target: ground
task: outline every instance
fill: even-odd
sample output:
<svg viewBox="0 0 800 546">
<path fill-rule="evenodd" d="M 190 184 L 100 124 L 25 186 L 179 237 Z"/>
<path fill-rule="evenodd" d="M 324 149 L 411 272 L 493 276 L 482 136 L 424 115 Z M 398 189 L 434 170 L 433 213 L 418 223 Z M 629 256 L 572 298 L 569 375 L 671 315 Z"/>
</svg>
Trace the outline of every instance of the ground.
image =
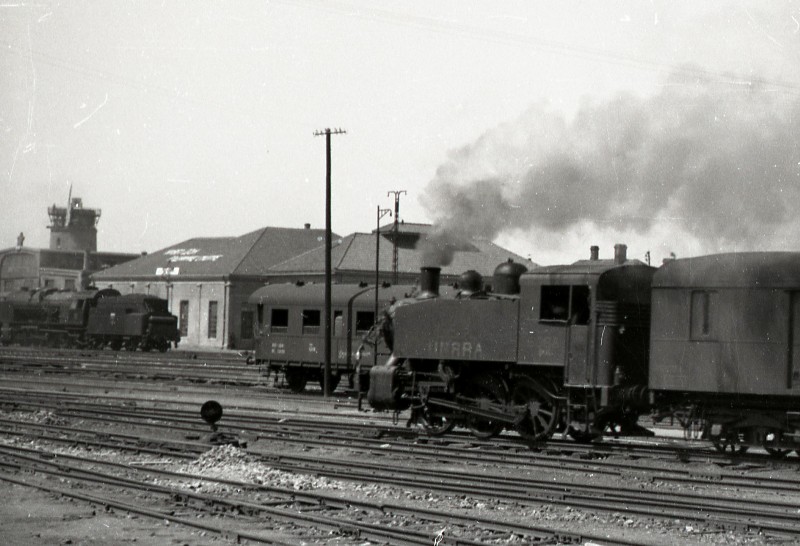
<svg viewBox="0 0 800 546">
<path fill-rule="evenodd" d="M 119 545 L 131 544 L 151 546 L 182 545 L 200 546 L 225 544 L 230 542 L 202 531 L 125 513 L 118 513 L 80 501 L 74 501 L 53 494 L 0 481 L 0 497 L 8 501 L 0 504 L 0 544 L 20 546 L 79 545 Z"/>
</svg>

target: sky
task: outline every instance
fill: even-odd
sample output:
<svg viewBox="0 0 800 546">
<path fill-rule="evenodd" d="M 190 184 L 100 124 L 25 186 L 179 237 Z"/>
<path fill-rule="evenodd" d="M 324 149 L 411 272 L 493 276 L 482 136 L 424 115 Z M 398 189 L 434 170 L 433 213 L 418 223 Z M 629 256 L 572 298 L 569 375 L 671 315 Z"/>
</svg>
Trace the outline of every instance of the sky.
<svg viewBox="0 0 800 546">
<path fill-rule="evenodd" d="M 407 222 L 436 223 L 444 240 L 482 236 L 544 265 L 588 258 L 590 245 L 599 245 L 601 257 L 611 257 L 614 243 L 627 243 L 629 257 L 643 259 L 649 252 L 655 265 L 664 257 L 748 250 L 799 250 L 800 173 L 800 2 L 573 2 L 371 2 L 356 0 L 129 2 L 0 0 L 0 248 L 11 247 L 23 231 L 26 246 L 48 247 L 48 205 L 66 205 L 69 192 L 103 213 L 97 228 L 99 251 L 152 252 L 193 237 L 236 236 L 266 226 L 325 227 L 325 138 L 314 134 L 329 127 L 347 132 L 332 136 L 332 226 L 341 235 L 375 229 L 378 209 L 395 207 L 389 191 L 400 191 L 400 218 Z"/>
</svg>

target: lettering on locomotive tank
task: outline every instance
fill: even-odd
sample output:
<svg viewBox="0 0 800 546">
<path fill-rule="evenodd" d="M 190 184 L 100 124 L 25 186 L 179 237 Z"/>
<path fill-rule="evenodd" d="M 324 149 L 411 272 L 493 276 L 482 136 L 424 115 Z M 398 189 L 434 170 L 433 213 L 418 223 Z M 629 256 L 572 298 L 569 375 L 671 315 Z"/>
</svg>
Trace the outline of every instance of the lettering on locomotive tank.
<svg viewBox="0 0 800 546">
<path fill-rule="evenodd" d="M 433 355 L 443 357 L 479 359 L 483 359 L 483 351 L 480 343 L 464 342 L 445 340 L 433 340 L 428 342 L 427 351 Z"/>
</svg>

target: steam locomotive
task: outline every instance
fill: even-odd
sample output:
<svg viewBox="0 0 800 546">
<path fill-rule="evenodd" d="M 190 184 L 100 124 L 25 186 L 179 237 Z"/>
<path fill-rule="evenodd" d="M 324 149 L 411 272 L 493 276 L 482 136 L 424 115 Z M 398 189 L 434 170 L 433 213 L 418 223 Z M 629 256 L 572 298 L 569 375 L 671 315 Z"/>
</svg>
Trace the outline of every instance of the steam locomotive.
<svg viewBox="0 0 800 546">
<path fill-rule="evenodd" d="M 368 399 L 373 408 L 397 411 L 411 409 L 411 420 L 432 434 L 444 434 L 456 425 L 465 426 L 477 437 L 488 438 L 508 427 L 532 444 L 543 442 L 560 430 L 579 441 L 590 441 L 606 434 L 648 434 L 637 422 L 641 414 L 675 418 L 689 431 L 698 432 L 724 452 L 741 452 L 752 446 L 762 446 L 778 457 L 800 448 L 800 253 L 778 252 L 734 253 L 668 261 L 658 269 L 626 257 L 626 245 L 616 245 L 614 259 L 600 260 L 595 246 L 589 258 L 569 265 L 541 267 L 528 272 L 519 263 L 500 264 L 489 287 L 475 271 L 463 274 L 458 290 L 446 297 L 439 294 L 438 268 L 423 268 L 419 293 L 393 305 L 381 327 L 384 340 L 393 353 L 386 363 L 371 368 Z"/>
<path fill-rule="evenodd" d="M 143 294 L 132 294 L 122 295 L 116 290 L 85 287 L 81 290 L 60 290 L 54 289 L 24 290 L 0 295 L 0 344 L 40 345 L 53 347 L 104 348 L 148 351 L 153 350 L 164 352 L 172 345 L 176 348 L 180 339 L 176 316 L 169 313 L 166 300 Z"/>
</svg>

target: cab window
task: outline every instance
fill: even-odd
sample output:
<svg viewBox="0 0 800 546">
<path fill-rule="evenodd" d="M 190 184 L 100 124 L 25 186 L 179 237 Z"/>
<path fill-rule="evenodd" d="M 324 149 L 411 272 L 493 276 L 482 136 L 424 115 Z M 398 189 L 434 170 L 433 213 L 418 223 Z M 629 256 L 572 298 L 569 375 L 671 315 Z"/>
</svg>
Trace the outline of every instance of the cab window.
<svg viewBox="0 0 800 546">
<path fill-rule="evenodd" d="M 585 285 L 548 285 L 541 287 L 540 316 L 541 321 L 563 322 L 575 325 L 589 325 L 591 313 L 591 294 L 590 287 Z"/>
</svg>

